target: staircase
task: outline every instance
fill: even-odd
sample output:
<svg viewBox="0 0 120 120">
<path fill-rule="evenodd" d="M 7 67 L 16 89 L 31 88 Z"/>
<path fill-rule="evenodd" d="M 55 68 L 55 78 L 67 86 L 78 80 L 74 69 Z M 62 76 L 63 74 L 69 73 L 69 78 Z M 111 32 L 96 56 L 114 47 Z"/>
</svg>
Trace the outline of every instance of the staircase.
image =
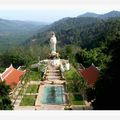
<svg viewBox="0 0 120 120">
<path fill-rule="evenodd" d="M 60 72 L 59 67 L 51 66 L 53 65 L 48 65 L 46 76 L 46 80 L 48 80 L 52 81 L 59 80 L 61 79 L 61 75 Z"/>
</svg>

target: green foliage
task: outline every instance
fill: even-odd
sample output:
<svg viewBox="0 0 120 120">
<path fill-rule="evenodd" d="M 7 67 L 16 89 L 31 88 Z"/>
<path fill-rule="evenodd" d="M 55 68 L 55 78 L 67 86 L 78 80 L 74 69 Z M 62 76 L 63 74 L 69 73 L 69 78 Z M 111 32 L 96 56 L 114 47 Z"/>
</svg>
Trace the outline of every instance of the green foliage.
<svg viewBox="0 0 120 120">
<path fill-rule="evenodd" d="M 0 69 L 0 73 L 1 73 L 6 69 L 2 67 L 1 67 Z"/>
<path fill-rule="evenodd" d="M 75 58 L 75 54 L 80 51 L 81 48 L 74 45 L 66 45 L 62 48 L 58 48 L 58 52 L 60 53 L 60 57 L 61 59 L 65 59 L 69 60 L 69 61 L 76 69 L 78 66 L 78 65 Z"/>
<path fill-rule="evenodd" d="M 64 75 L 64 76 L 67 81 L 67 88 L 70 93 L 78 92 L 82 94 L 83 94 L 83 90 L 84 92 L 87 86 L 86 87 L 86 83 L 85 80 L 80 76 L 74 67 L 70 67 L 72 68 L 70 70 L 65 72 Z"/>
<path fill-rule="evenodd" d="M 29 45 L 34 42 L 31 42 L 32 39 L 37 39 L 37 41 L 33 43 L 37 45 L 39 44 L 42 45 L 49 44 L 49 41 L 48 32 L 52 30 L 56 32 L 56 36 L 58 41 L 58 44 L 57 45 L 63 49 L 65 50 L 60 52 L 62 53 L 62 56 L 60 57 L 67 58 L 68 55 L 69 57 L 75 55 L 74 51 L 72 55 L 70 54 L 71 50 L 71 48 L 70 47 L 66 47 L 66 49 L 64 49 L 64 46 L 68 45 L 74 45 L 76 49 L 78 47 L 86 48 L 89 50 L 92 48 L 100 47 L 109 43 L 109 41 L 113 40 L 115 38 L 115 34 L 118 33 L 120 34 L 119 31 L 120 27 L 120 18 L 111 18 L 103 20 L 99 18 L 79 17 L 81 18 L 69 18 L 63 19 L 52 24 L 48 26 L 44 29 L 40 31 L 37 35 L 33 36 L 33 38 L 29 39 L 26 43 L 26 45 Z M 98 50 L 94 50 L 93 53 L 93 54 L 95 53 L 94 51 L 99 52 Z M 71 61 L 72 57 L 70 59 Z M 104 56 L 103 54 L 102 56 Z M 69 54 L 66 54 L 67 53 Z"/>
<path fill-rule="evenodd" d="M 6 67 L 10 66 L 11 62 L 13 65 L 13 66 L 17 67 L 16 68 L 20 66 L 25 64 L 25 61 L 23 57 L 18 54 L 13 54 L 5 53 L 5 54 L 1 56 L 2 67 Z"/>
<path fill-rule="evenodd" d="M 12 110 L 13 108 L 13 106 L 10 99 L 9 95 L 10 91 L 10 87 L 5 84 L 5 82 L 1 82 L 0 85 L 0 110 Z"/>
<path fill-rule="evenodd" d="M 38 85 L 32 85 L 28 86 L 28 87 L 26 91 L 26 93 L 37 93 L 38 89 Z"/>
<path fill-rule="evenodd" d="M 38 67 L 34 68 L 27 68 L 27 75 L 26 73 L 24 77 L 25 81 L 37 81 L 42 80 L 42 71 L 41 70 L 46 66 L 43 64 Z"/>
<path fill-rule="evenodd" d="M 80 77 L 76 70 L 72 65 L 69 71 L 65 71 L 64 76 L 67 81 L 72 80 L 76 78 L 78 80 Z"/>
<path fill-rule="evenodd" d="M 41 75 L 39 71 L 35 71 L 29 70 L 27 74 L 28 74 L 27 78 L 29 79 L 27 80 L 33 81 L 37 81 L 41 79 Z"/>
<path fill-rule="evenodd" d="M 105 48 L 99 47 L 100 48 L 96 48 L 89 50 L 84 49 L 79 52 L 76 54 L 76 58 L 77 62 L 81 63 L 86 67 L 88 67 L 93 63 L 101 69 L 103 69 L 107 66 L 105 66 L 107 62 L 108 63 L 110 60 L 111 56 L 105 53 L 104 52 Z"/>
<path fill-rule="evenodd" d="M 34 43 L 37 44 L 47 44 L 49 43 L 48 32 L 52 30 L 56 32 L 56 35 L 58 39 L 58 45 L 62 47 L 64 46 L 62 45 L 67 45 L 72 44 L 77 46 L 88 47 L 92 48 L 93 47 L 101 40 L 100 36 L 102 35 L 102 30 L 104 30 L 104 21 L 96 18 L 67 18 L 69 19 L 64 19 L 56 22 L 51 25 L 47 26 L 46 29 L 41 30 L 37 35 L 33 36 L 32 40 L 33 39 L 37 39 L 38 41 Z M 29 39 L 25 44 L 29 45 L 31 43 L 31 39 Z M 93 45 L 93 41 L 95 41 L 94 43 Z"/>
<path fill-rule="evenodd" d="M 20 106 L 34 106 L 35 104 L 36 96 L 34 95 L 24 95 L 22 100 L 20 104 Z"/>
<path fill-rule="evenodd" d="M 0 19 L 0 53 L 7 50 L 13 46 L 14 46 L 18 45 L 25 41 L 29 38 L 33 36 L 36 32 L 36 31 L 40 29 L 44 26 L 45 26 L 45 24 L 37 22 L 31 22 L 27 21 L 29 22 L 22 21 L 8 20 Z"/>
<path fill-rule="evenodd" d="M 91 100 L 95 100 L 92 103 L 92 104 L 94 108 L 94 109 L 111 110 L 116 110 L 120 109 L 120 98 L 118 92 L 119 90 L 120 92 L 119 82 L 120 84 L 119 80 L 120 76 L 119 70 L 120 66 L 120 36 L 118 35 L 117 34 L 115 40 L 111 41 L 111 43 L 109 43 L 108 48 L 110 53 L 112 57 L 110 62 L 108 63 L 106 68 L 105 69 L 101 71 L 101 75 L 99 79 L 96 83 L 94 87 L 95 88 L 91 90 L 91 93 L 89 90 L 89 101 Z"/>
<path fill-rule="evenodd" d="M 19 66 L 23 65 L 27 67 L 28 67 L 32 64 L 36 63 L 40 60 L 46 59 L 48 55 L 49 51 L 49 48 L 46 46 L 43 47 L 39 46 L 30 46 L 25 48 L 19 47 L 17 47 L 9 49 L 9 51 L 7 51 L 0 55 L 0 66 L 4 68 L 9 67 L 11 63 L 12 65 L 13 63 L 13 66 L 17 68 Z"/>
<path fill-rule="evenodd" d="M 70 97 L 70 103 L 73 105 L 84 105 L 85 104 L 81 95 L 79 94 L 70 94 L 69 99 Z"/>
</svg>

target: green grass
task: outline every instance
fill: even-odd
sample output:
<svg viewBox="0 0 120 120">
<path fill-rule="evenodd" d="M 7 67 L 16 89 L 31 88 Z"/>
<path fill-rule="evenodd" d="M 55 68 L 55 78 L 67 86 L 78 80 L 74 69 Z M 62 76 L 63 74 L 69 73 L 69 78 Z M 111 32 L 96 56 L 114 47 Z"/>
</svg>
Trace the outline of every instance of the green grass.
<svg viewBox="0 0 120 120">
<path fill-rule="evenodd" d="M 33 81 L 38 81 L 40 78 L 41 77 L 40 72 L 36 71 L 31 71 L 27 74 L 30 74 L 28 75 L 28 79 L 29 79 Z"/>
<path fill-rule="evenodd" d="M 42 72 L 41 74 L 41 70 L 46 66 L 43 64 L 39 67 L 41 68 L 29 68 L 27 73 L 24 78 L 27 82 L 28 80 L 31 81 L 38 81 L 42 79 L 41 76 Z"/>
<path fill-rule="evenodd" d="M 37 81 L 41 79 L 41 70 L 46 67 L 45 66 L 43 63 L 38 70 L 38 68 L 31 68 L 28 74 L 29 74 L 28 77 L 29 79 L 33 81 Z"/>
<path fill-rule="evenodd" d="M 27 89 L 26 93 L 37 93 L 38 89 L 38 85 L 29 85 Z"/>
<path fill-rule="evenodd" d="M 71 69 L 69 71 L 65 71 L 64 76 L 66 80 L 74 80 L 75 75 L 76 77 L 80 77 L 80 76 L 77 72 L 75 68 L 72 66 L 71 65 Z"/>
<path fill-rule="evenodd" d="M 75 105 L 85 105 L 84 101 L 72 101 L 72 104 Z"/>
<path fill-rule="evenodd" d="M 70 97 L 70 103 L 73 105 L 84 105 L 85 104 L 81 95 L 70 94 L 69 99 Z"/>
<path fill-rule="evenodd" d="M 34 106 L 36 98 L 36 96 L 34 95 L 24 95 L 24 96 L 20 104 L 20 106 Z"/>
</svg>

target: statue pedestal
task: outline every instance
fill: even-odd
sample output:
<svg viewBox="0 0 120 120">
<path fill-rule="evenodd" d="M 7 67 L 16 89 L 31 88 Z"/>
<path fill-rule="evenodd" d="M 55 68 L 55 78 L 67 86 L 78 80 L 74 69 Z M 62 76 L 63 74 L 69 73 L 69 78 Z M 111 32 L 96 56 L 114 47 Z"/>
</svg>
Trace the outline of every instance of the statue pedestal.
<svg viewBox="0 0 120 120">
<path fill-rule="evenodd" d="M 49 60 L 51 64 L 51 65 L 55 66 L 59 66 L 60 64 L 60 62 L 59 53 L 53 52 L 52 51 L 49 55 Z"/>
<path fill-rule="evenodd" d="M 61 64 L 60 59 L 52 59 L 54 60 L 50 60 L 51 65 L 56 66 L 60 66 L 60 62 Z"/>
<path fill-rule="evenodd" d="M 49 54 L 49 59 L 58 59 L 59 57 L 59 53 L 53 52 Z"/>
</svg>

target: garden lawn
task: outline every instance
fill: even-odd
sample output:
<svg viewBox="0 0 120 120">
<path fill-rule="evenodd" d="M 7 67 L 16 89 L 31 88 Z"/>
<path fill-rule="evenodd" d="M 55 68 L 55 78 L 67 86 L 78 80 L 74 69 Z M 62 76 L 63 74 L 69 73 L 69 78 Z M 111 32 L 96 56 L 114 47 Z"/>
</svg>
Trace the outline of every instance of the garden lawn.
<svg viewBox="0 0 120 120">
<path fill-rule="evenodd" d="M 26 93 L 37 93 L 38 89 L 38 85 L 29 85 L 27 89 Z"/>
<path fill-rule="evenodd" d="M 70 97 L 70 103 L 73 105 L 85 105 L 85 104 L 81 95 L 70 94 L 69 99 Z"/>
<path fill-rule="evenodd" d="M 78 77 L 79 79 L 80 76 L 77 72 L 75 68 L 72 66 L 71 65 L 71 69 L 69 71 L 65 71 L 64 74 L 65 79 L 68 80 L 74 80 L 74 76 Z"/>
<path fill-rule="evenodd" d="M 28 72 L 29 76 L 28 78 L 33 81 L 38 81 L 39 80 L 41 75 L 40 76 L 40 72 L 36 71 L 30 71 L 30 72 L 29 74 Z"/>
<path fill-rule="evenodd" d="M 34 95 L 24 95 L 24 97 L 23 97 L 21 102 L 20 105 L 21 106 L 34 106 L 35 104 L 36 96 Z"/>
</svg>

